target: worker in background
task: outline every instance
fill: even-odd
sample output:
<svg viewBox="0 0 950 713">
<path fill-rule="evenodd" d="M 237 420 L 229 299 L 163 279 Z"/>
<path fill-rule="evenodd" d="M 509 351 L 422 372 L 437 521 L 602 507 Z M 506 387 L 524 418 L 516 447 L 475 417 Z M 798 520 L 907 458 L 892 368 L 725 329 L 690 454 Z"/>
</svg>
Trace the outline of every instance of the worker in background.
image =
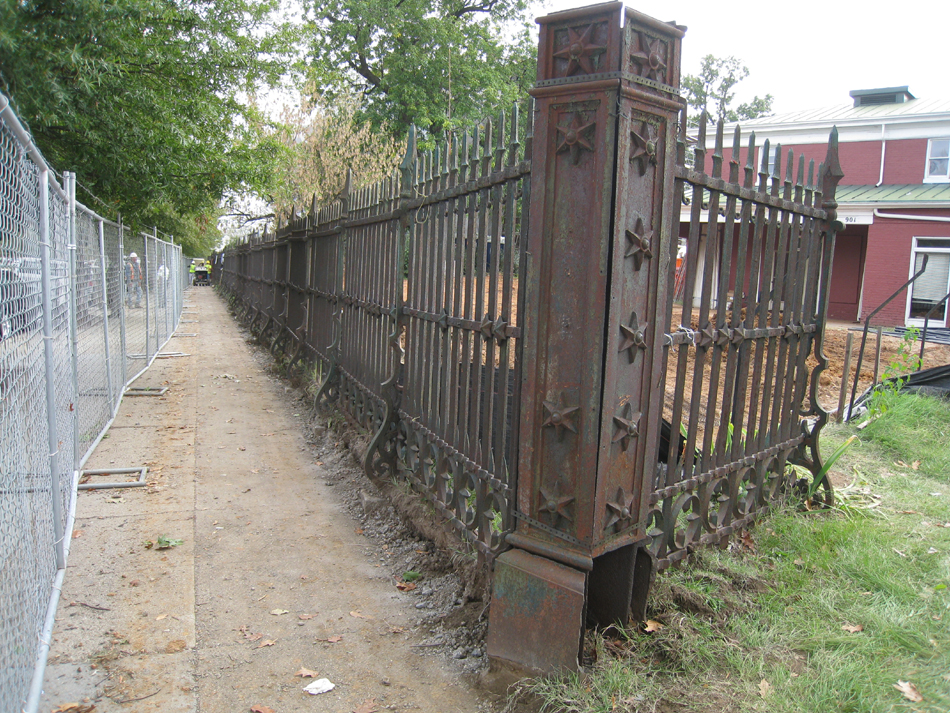
<svg viewBox="0 0 950 713">
<path fill-rule="evenodd" d="M 134 308 L 141 308 L 142 284 L 142 273 L 137 254 L 133 251 L 129 256 L 125 266 L 126 294 L 128 306 Z"/>
</svg>

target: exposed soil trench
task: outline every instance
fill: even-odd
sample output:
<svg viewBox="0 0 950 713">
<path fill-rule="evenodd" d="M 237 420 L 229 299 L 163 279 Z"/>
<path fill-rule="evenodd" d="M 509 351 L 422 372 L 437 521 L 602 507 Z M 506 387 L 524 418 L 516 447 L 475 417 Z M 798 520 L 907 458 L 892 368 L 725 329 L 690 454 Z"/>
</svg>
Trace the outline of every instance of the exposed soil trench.
<svg viewBox="0 0 950 713">
<path fill-rule="evenodd" d="M 306 401 L 272 374 L 270 355 L 250 343 L 211 289 L 197 288 L 188 291 L 181 331 L 197 337 L 173 337 L 163 352 L 187 352 L 188 356 L 158 359 L 135 387 L 169 387 L 165 396 L 126 398 L 113 427 L 93 455 L 86 469 L 149 466 L 147 488 L 84 491 L 79 494 L 75 529 L 40 710 L 46 713 L 71 702 L 95 706 L 95 711 L 190 711 L 233 713 L 263 706 L 274 711 L 471 711 L 491 709 L 493 702 L 470 685 L 483 664 L 484 601 L 473 601 L 451 570 L 451 559 L 411 533 L 361 475 L 334 432 L 313 426 Z M 312 696 L 302 689 L 316 679 L 297 675 L 303 669 L 336 685 L 332 691 Z M 405 592 L 395 586 L 409 571 L 422 574 Z M 161 536 L 181 543 L 159 550 Z M 125 476 L 93 476 L 92 482 L 115 480 Z"/>
</svg>

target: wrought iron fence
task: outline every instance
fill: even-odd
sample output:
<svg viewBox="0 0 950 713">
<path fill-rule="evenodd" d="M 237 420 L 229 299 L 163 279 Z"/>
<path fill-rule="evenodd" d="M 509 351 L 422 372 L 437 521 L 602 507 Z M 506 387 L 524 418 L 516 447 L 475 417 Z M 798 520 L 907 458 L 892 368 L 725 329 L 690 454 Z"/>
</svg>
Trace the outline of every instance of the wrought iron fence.
<svg viewBox="0 0 950 713">
<path fill-rule="evenodd" d="M 340 199 L 292 219 L 275 233 L 252 238 L 220 255 L 220 284 L 245 306 L 253 329 L 266 337 L 272 348 L 285 347 L 294 361 L 306 355 L 318 361 L 326 373 L 319 397 L 335 399 L 351 418 L 375 435 L 366 455 L 366 468 L 375 474 L 397 473 L 408 479 L 481 555 L 490 556 L 503 549 L 503 534 L 512 528 L 514 470 L 517 460 L 518 355 L 521 332 L 518 268 L 527 219 L 531 144 L 530 110 L 524 118 L 516 107 L 427 151 L 417 152 L 413 136 L 400 171 L 374 185 L 352 191 L 348 185 Z"/>
<path fill-rule="evenodd" d="M 504 535 L 513 529 L 523 299 L 519 299 L 519 264 L 528 217 L 531 135 L 519 142 L 517 108 L 506 125 L 506 116 L 418 156 L 411 143 L 400 174 L 365 189 L 345 190 L 341 199 L 291 219 L 274 233 L 251 237 L 218 256 L 220 285 L 243 305 L 253 329 L 296 361 L 308 355 L 322 365 L 321 398 L 335 399 L 353 420 L 374 435 L 365 466 L 372 474 L 398 473 L 407 478 L 465 538 L 490 557 L 504 548 Z M 829 147 L 829 165 L 816 167 L 790 157 L 781 177 L 781 155 L 768 164 L 769 144 L 765 142 L 761 169 L 756 170 L 754 136 L 745 147 L 737 127 L 727 161 L 721 122 L 710 155 L 704 120 L 689 163 L 685 161 L 685 121 L 681 125 L 675 191 L 691 216 L 682 226 L 685 254 L 674 236 L 660 236 L 651 253 L 670 252 L 653 323 L 664 327 L 660 389 L 664 395 L 661 427 L 649 430 L 655 474 L 647 478 L 648 514 L 644 528 L 659 569 L 681 559 L 697 544 L 720 542 L 755 519 L 767 505 L 787 495 L 798 477 L 788 463 L 817 464 L 817 434 L 828 417 L 816 399 L 817 374 L 826 367 L 821 342 L 834 233 L 828 218 L 838 174 L 836 139 Z M 634 347 L 640 325 L 629 325 L 629 342 Z"/>
<path fill-rule="evenodd" d="M 799 476 L 788 464 L 819 464 L 818 435 L 828 416 L 817 400 L 818 376 L 827 366 L 822 344 L 835 232 L 833 213 L 835 187 L 842 174 L 838 164 L 836 132 L 832 134 L 825 163 L 818 167 L 763 143 L 760 169 L 755 168 L 756 147 L 754 133 L 743 147 L 741 129 L 736 126 L 731 149 L 724 147 L 723 123 L 717 123 L 711 156 L 707 141 L 707 120 L 701 122 L 691 168 L 687 167 L 685 131 L 680 135 L 675 192 L 690 214 L 680 231 L 687 241 L 682 265 L 676 267 L 677 245 L 672 243 L 668 281 L 674 286 L 654 322 L 663 327 L 661 386 L 665 391 L 663 430 L 652 446 L 658 466 L 649 502 L 648 533 L 660 569 L 682 558 L 698 544 L 720 543 L 755 519 L 767 505 L 790 492 Z"/>
<path fill-rule="evenodd" d="M 488 655 L 539 671 L 576 667 L 585 616 L 605 624 L 643 616 L 654 572 L 682 559 L 698 544 L 720 544 L 802 484 L 794 463 L 821 477 L 818 434 L 828 418 L 815 393 L 825 363 L 822 342 L 837 221 L 833 194 L 841 175 L 834 132 L 822 167 L 770 157 L 766 141 L 758 171 L 754 138 L 744 145 L 738 128 L 729 152 L 720 123 L 710 154 L 705 119 L 688 158 L 685 115 L 679 87 L 681 28 L 610 2 L 540 18 L 537 84 L 523 144 L 517 114 L 463 133 L 431 151 L 417 153 L 412 140 L 399 174 L 278 225 L 276 233 L 250 239 L 219 256 L 221 286 L 243 307 L 254 331 L 295 360 L 313 357 L 322 369 L 319 398 L 338 399 L 343 411 L 374 435 L 364 463 L 369 473 L 403 475 L 494 567 Z"/>
<path fill-rule="evenodd" d="M 75 201 L 75 175 L 65 174 L 61 186 L 11 109 L 6 98 L 0 95 L 0 553 L 0 711 L 37 709 L 50 635 L 67 557 L 79 470 L 115 416 L 125 385 L 139 375 L 174 329 L 182 307 L 181 248 L 150 236 L 137 236 Z M 136 263 L 125 258 L 141 244 L 140 285 L 153 285 L 145 300 L 145 313 L 155 315 L 152 322 L 123 307 L 123 295 L 135 285 Z M 160 290 L 145 278 L 149 266 L 168 265 L 169 282 Z"/>
</svg>

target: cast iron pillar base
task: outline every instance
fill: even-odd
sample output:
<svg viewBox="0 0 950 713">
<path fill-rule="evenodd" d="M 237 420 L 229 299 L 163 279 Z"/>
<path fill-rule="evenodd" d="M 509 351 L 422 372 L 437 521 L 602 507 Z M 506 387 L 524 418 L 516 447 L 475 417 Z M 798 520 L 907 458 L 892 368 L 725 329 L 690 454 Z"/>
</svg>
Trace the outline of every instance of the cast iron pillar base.
<svg viewBox="0 0 950 713">
<path fill-rule="evenodd" d="M 577 669 L 585 628 L 586 572 L 514 548 L 500 555 L 495 562 L 492 599 L 489 616 L 489 630 L 486 645 L 488 655 L 495 661 L 499 661 L 531 674 L 544 674 Z"/>
</svg>

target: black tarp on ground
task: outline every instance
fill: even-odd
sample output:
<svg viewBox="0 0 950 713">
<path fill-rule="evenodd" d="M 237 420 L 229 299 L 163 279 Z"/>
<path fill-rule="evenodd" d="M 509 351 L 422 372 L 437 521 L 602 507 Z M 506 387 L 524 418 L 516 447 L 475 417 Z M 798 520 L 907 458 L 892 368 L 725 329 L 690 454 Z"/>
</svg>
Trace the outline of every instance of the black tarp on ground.
<svg viewBox="0 0 950 713">
<path fill-rule="evenodd" d="M 950 398 L 950 365 L 943 365 L 919 371 L 904 377 L 893 377 L 885 380 L 865 391 L 856 401 L 853 409 L 854 415 L 859 415 L 867 411 L 867 403 L 873 390 L 884 384 L 892 384 L 901 379 L 907 379 L 900 390 L 903 392 L 916 393 L 944 398 Z"/>
</svg>

